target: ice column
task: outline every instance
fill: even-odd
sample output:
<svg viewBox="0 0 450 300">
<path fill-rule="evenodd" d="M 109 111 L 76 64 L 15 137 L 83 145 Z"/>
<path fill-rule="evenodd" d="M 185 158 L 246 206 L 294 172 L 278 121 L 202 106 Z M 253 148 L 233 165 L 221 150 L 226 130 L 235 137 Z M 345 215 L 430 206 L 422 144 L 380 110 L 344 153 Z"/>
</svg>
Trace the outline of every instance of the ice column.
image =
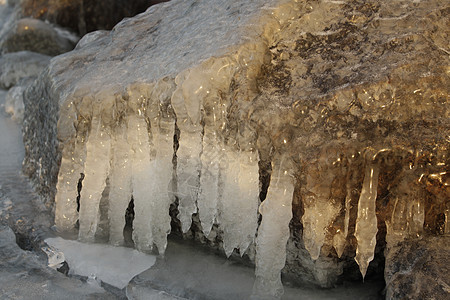
<svg viewBox="0 0 450 300">
<path fill-rule="evenodd" d="M 333 240 L 333 245 L 336 250 L 337 254 L 339 258 L 341 257 L 345 248 L 349 225 L 350 216 L 351 202 L 352 199 L 351 194 L 353 182 L 352 181 L 352 169 L 350 166 L 347 171 L 346 182 L 346 190 L 345 205 L 344 228 L 340 230 L 334 235 Z"/>
<path fill-rule="evenodd" d="M 258 155 L 256 151 L 232 151 L 228 150 L 226 153 L 226 160 L 222 161 L 221 168 L 221 180 L 223 187 L 223 194 L 220 200 L 219 207 L 220 211 L 219 216 L 219 224 L 224 233 L 224 249 L 227 256 L 230 256 L 235 248 L 240 250 L 240 254 L 243 255 L 248 247 L 254 240 L 257 227 L 257 216 L 259 201 L 259 182 Z"/>
<path fill-rule="evenodd" d="M 78 195 L 78 182 L 83 171 L 84 163 L 86 152 L 85 138 L 82 132 L 79 132 L 72 143 L 67 143 L 63 151 L 60 170 L 59 170 L 57 186 L 56 185 L 57 192 L 55 198 L 56 205 L 55 214 L 55 223 L 58 230 L 67 231 L 73 230 L 78 219 L 77 203 L 76 199 Z"/>
<path fill-rule="evenodd" d="M 210 59 L 202 64 L 201 68 L 195 71 L 197 74 L 197 86 L 194 86 L 195 90 L 195 95 L 202 98 L 202 120 L 204 124 L 203 147 L 201 155 L 201 166 L 200 187 L 198 197 L 198 208 L 200 220 L 204 234 L 208 237 L 212 227 L 217 218 L 218 206 L 223 192 L 221 180 L 222 167 L 227 165 L 227 160 L 224 142 L 222 134 L 226 126 L 227 116 L 228 98 L 223 96 L 229 89 L 231 79 L 236 69 L 234 60 L 228 57 Z"/>
<path fill-rule="evenodd" d="M 323 178 L 319 178 L 316 182 L 310 184 L 314 185 L 304 202 L 304 214 L 302 218 L 303 228 L 304 226 L 303 234 L 303 238 L 306 248 L 310 254 L 312 259 L 315 260 L 319 258 L 321 248 L 324 243 L 327 231 L 327 229 L 334 220 L 340 209 L 335 207 L 330 200 L 330 181 L 324 180 Z"/>
<path fill-rule="evenodd" d="M 69 231 L 75 228 L 75 225 L 78 219 L 77 203 L 78 189 L 78 182 L 84 170 L 84 166 L 86 155 L 86 139 L 88 123 L 85 117 L 86 112 L 77 111 L 76 100 L 83 102 L 83 97 L 78 97 L 74 96 L 67 106 L 61 108 L 61 113 L 66 117 L 58 120 L 58 128 L 65 128 L 58 132 L 58 139 L 65 141 L 65 146 L 62 152 L 61 166 L 60 166 L 56 188 L 55 203 L 55 223 L 59 231 Z M 85 99 L 87 102 L 91 99 Z"/>
<path fill-rule="evenodd" d="M 135 115 L 133 114 L 128 116 L 128 142 L 131 147 L 132 187 L 133 194 L 135 215 L 133 223 L 133 239 L 137 250 L 144 251 L 151 251 L 153 247 L 153 238 L 151 225 L 152 223 L 152 203 L 150 199 L 153 191 L 150 184 L 152 179 L 151 169 L 149 135 L 147 124 L 144 115 Z"/>
<path fill-rule="evenodd" d="M 108 212 L 110 228 L 110 243 L 114 245 L 122 245 L 124 241 L 123 231 L 125 224 L 125 212 L 131 199 L 132 190 L 131 189 L 131 165 L 130 161 L 131 149 L 127 139 L 127 124 L 123 123 L 118 125 L 114 132 L 114 138 L 112 142 L 112 158 L 110 180 L 109 205 L 109 214 Z"/>
<path fill-rule="evenodd" d="M 347 194 L 345 200 L 345 209 L 344 226 L 343 231 L 340 231 L 335 234 L 333 238 L 333 245 L 336 250 L 337 254 L 339 258 L 341 257 L 345 248 L 347 235 L 348 235 L 348 231 L 350 215 L 351 191 L 349 186 L 349 182 L 347 182 Z"/>
<path fill-rule="evenodd" d="M 377 187 L 378 183 L 379 167 L 378 163 L 374 161 L 371 155 L 368 155 L 366 162 L 364 179 L 358 205 L 358 211 L 356 223 L 355 236 L 357 240 L 357 247 L 355 259 L 359 266 L 361 273 L 364 279 L 369 263 L 373 260 L 376 243 L 377 225 L 376 209 Z"/>
<path fill-rule="evenodd" d="M 425 220 L 424 206 L 420 198 L 414 198 L 410 200 L 410 203 L 408 207 L 408 229 L 410 236 L 418 237 L 422 234 L 423 230 L 424 218 Z"/>
<path fill-rule="evenodd" d="M 218 137 L 215 130 L 205 126 L 203 140 L 203 151 L 201 157 L 201 165 L 202 165 L 200 181 L 200 189 L 198 197 L 198 203 L 199 215 L 203 231 L 206 237 L 209 235 L 212 227 L 216 219 L 217 211 L 217 206 L 219 199 L 221 196 L 219 189 L 219 175 L 220 163 L 223 159 L 222 150 L 224 146 Z"/>
<path fill-rule="evenodd" d="M 105 187 L 110 168 L 110 156 L 111 144 L 110 129 L 105 126 L 100 118 L 101 114 L 94 111 L 94 116 L 91 124 L 91 128 L 86 145 L 86 161 L 84 167 L 84 171 L 85 177 L 83 183 L 83 188 L 81 192 L 79 218 L 79 240 L 87 242 L 94 242 L 96 232 L 99 220 L 99 206 L 102 194 Z"/>
<path fill-rule="evenodd" d="M 195 74 L 191 74 L 189 70 L 179 74 L 175 80 L 177 87 L 172 96 L 171 102 L 177 117 L 177 123 L 180 133 L 178 142 L 179 147 L 176 153 L 177 157 L 177 182 L 176 193 L 179 203 L 178 207 L 179 213 L 178 218 L 181 223 L 182 231 L 187 232 L 190 228 L 192 221 L 192 214 L 197 213 L 197 201 L 200 182 L 199 180 L 201 167 L 200 156 L 202 149 L 202 127 L 200 123 L 201 118 L 200 113 L 201 98 L 197 94 L 199 89 L 202 90 L 202 86 L 196 83 Z"/>
<path fill-rule="evenodd" d="M 256 268 L 255 273 L 256 277 L 253 289 L 252 299 L 280 299 L 284 292 L 281 280 L 281 269 L 284 267 L 286 258 L 286 244 L 290 234 L 289 229 L 289 223 L 292 217 L 292 200 L 294 189 L 292 163 L 288 157 L 278 156 L 273 161 L 272 174 L 267 196 L 266 200 L 262 203 L 259 210 L 262 215 L 262 221 L 258 230 L 258 236 L 256 242 Z"/>
<path fill-rule="evenodd" d="M 149 171 L 151 178 L 147 184 L 150 186 L 151 190 L 149 197 L 152 204 L 151 217 L 151 226 L 153 235 L 154 243 L 157 247 L 160 254 L 163 254 L 167 245 L 167 235 L 170 231 L 170 220 L 169 209 L 173 199 L 173 193 L 171 185 L 173 176 L 173 142 L 175 127 L 175 121 L 173 113 L 169 103 L 171 86 L 169 82 L 162 80 L 155 87 L 149 101 L 148 110 L 147 114 L 150 120 L 152 136 L 153 153 Z"/>
</svg>

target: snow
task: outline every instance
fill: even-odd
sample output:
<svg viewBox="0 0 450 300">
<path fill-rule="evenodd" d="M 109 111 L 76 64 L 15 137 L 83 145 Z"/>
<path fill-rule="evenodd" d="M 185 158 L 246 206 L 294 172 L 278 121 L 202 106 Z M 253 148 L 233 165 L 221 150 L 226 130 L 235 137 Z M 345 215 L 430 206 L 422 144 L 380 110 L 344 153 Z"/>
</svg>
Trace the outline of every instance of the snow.
<svg viewBox="0 0 450 300">
<path fill-rule="evenodd" d="M 45 240 L 47 244 L 63 253 L 66 261 L 70 269 L 69 273 L 89 277 L 95 277 L 102 281 L 120 289 L 124 289 L 133 277 L 151 267 L 156 261 L 156 257 L 151 255 L 145 254 L 136 250 L 129 248 L 98 244 L 87 244 L 72 240 L 68 240 L 59 237 L 55 238 L 49 238 Z"/>
</svg>

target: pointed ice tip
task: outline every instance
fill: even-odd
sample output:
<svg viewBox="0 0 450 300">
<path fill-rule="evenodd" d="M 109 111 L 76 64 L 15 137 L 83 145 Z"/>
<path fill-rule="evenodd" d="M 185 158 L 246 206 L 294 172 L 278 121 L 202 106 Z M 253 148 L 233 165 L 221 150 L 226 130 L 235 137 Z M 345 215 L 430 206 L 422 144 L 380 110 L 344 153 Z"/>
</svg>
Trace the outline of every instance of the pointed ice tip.
<svg viewBox="0 0 450 300">
<path fill-rule="evenodd" d="M 368 268 L 368 263 L 367 263 L 364 261 L 358 261 L 355 256 L 355 261 L 358 263 L 361 275 L 362 275 L 363 281 L 364 283 L 364 279 Z"/>
</svg>

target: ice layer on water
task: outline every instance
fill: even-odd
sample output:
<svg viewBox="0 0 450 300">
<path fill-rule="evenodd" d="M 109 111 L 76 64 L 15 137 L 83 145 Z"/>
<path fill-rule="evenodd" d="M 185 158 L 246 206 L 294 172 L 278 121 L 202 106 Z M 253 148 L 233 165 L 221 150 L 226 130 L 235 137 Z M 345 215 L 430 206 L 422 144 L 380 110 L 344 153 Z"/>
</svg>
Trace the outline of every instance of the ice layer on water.
<svg viewBox="0 0 450 300">
<path fill-rule="evenodd" d="M 71 274 L 101 279 L 100 280 L 120 289 L 125 288 L 133 277 L 151 267 L 157 261 L 155 256 L 142 253 L 134 249 L 121 247 L 114 247 L 109 245 L 93 244 L 86 244 L 71 240 L 66 240 L 59 238 L 49 238 L 45 240 L 52 250 L 59 253 L 59 256 L 63 256 L 69 266 Z M 50 256 L 52 264 L 54 258 Z"/>
</svg>

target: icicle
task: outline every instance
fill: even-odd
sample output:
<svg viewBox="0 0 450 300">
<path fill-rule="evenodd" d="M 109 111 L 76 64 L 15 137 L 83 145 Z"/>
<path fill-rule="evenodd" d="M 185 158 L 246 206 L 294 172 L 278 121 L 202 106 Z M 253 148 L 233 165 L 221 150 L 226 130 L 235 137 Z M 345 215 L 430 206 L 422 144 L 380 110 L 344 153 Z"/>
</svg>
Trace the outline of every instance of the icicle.
<svg viewBox="0 0 450 300">
<path fill-rule="evenodd" d="M 177 118 L 177 123 L 180 133 L 178 142 L 179 147 L 176 153 L 177 157 L 177 184 L 176 193 L 179 203 L 178 207 L 179 213 L 178 218 L 181 222 L 182 232 L 187 232 L 190 228 L 192 221 L 192 214 L 197 213 L 197 201 L 200 182 L 199 178 L 201 168 L 200 155 L 202 151 L 202 132 L 203 128 L 200 124 L 200 110 L 199 97 L 195 97 L 185 91 L 187 83 L 182 81 L 187 74 L 183 73 L 178 75 L 175 80 L 178 86 L 172 96 L 171 102 L 175 111 Z"/>
<path fill-rule="evenodd" d="M 310 254 L 312 259 L 315 260 L 319 258 L 321 248 L 324 243 L 328 227 L 332 224 L 341 208 L 337 207 L 329 200 L 330 188 L 330 182 L 324 180 L 320 178 L 321 181 L 311 188 L 312 192 L 307 196 L 304 202 L 304 214 L 302 218 L 303 228 L 303 238 L 306 248 Z"/>
<path fill-rule="evenodd" d="M 355 236 L 357 240 L 357 247 L 355 260 L 359 265 L 361 273 L 364 279 L 369 263 L 373 260 L 376 243 L 377 226 L 376 209 L 377 187 L 378 183 L 379 165 L 373 161 L 371 156 L 366 160 L 365 175 L 358 205 L 358 213 L 356 223 Z"/>
<path fill-rule="evenodd" d="M 171 219 L 169 213 L 170 204 L 174 201 L 171 197 L 172 193 L 168 192 L 172 190 L 169 186 L 173 176 L 173 166 L 172 162 L 173 156 L 173 141 L 175 126 L 175 120 L 172 118 L 161 118 L 160 122 L 152 121 L 153 145 L 156 153 L 151 165 L 149 172 L 152 176 L 151 181 L 146 184 L 150 184 L 153 190 L 151 195 L 152 209 L 151 227 L 152 227 L 154 242 L 158 249 L 159 254 L 164 254 L 167 244 L 167 236 L 170 231 L 170 225 Z"/>
<path fill-rule="evenodd" d="M 385 221 L 387 229 L 386 240 L 388 247 L 392 246 L 403 240 L 406 236 L 407 230 L 407 221 L 405 197 L 401 198 L 397 197 L 395 199 L 394 206 L 390 220 Z"/>
<path fill-rule="evenodd" d="M 450 209 L 447 208 L 444 213 L 445 215 L 445 224 L 444 233 L 446 234 L 450 234 Z"/>
<path fill-rule="evenodd" d="M 411 202 L 408 207 L 408 227 L 409 235 L 413 237 L 420 237 L 423 231 L 423 227 L 425 215 L 424 210 L 424 206 L 421 202 L 420 199 L 412 199 Z"/>
<path fill-rule="evenodd" d="M 131 188 L 131 171 L 130 156 L 131 152 L 130 145 L 127 140 L 127 132 L 125 124 L 121 124 L 116 129 L 114 133 L 114 138 L 112 144 L 112 159 L 110 179 L 109 206 L 110 239 L 109 242 L 114 245 L 122 245 L 124 242 L 123 230 L 125 225 L 125 213 L 131 198 L 132 191 Z"/>
<path fill-rule="evenodd" d="M 286 244 L 290 234 L 289 228 L 289 224 L 292 217 L 292 199 L 294 190 L 292 168 L 292 163 L 288 158 L 276 157 L 273 163 L 271 179 L 266 200 L 261 205 L 259 210 L 262 215 L 262 221 L 258 230 L 258 234 L 256 242 L 256 266 L 255 273 L 256 277 L 253 289 L 252 299 L 280 299 L 284 291 L 281 280 L 281 271 L 285 264 L 286 256 Z"/>
<path fill-rule="evenodd" d="M 197 207 L 196 203 L 198 198 L 200 169 L 200 154 L 202 150 L 202 136 L 199 124 L 194 131 L 180 130 L 179 147 L 177 151 L 177 196 L 179 201 L 179 205 L 178 207 L 179 213 L 178 217 L 181 223 L 183 232 L 187 232 L 190 228 L 192 221 L 192 214 L 197 213 Z"/>
<path fill-rule="evenodd" d="M 352 172 L 352 164 L 347 168 L 346 185 L 345 210 L 344 223 L 343 229 L 335 234 L 333 238 L 333 245 L 339 258 L 341 257 L 344 251 L 346 245 L 346 241 L 348 234 L 350 215 L 352 195 L 352 188 L 354 184 L 353 179 Z"/>
<path fill-rule="evenodd" d="M 220 205 L 219 223 L 224 233 L 224 249 L 227 256 L 230 256 L 235 248 L 240 250 L 240 254 L 243 255 L 248 247 L 254 240 L 257 227 L 257 215 L 259 200 L 259 180 L 258 157 L 257 152 L 245 151 L 238 152 L 232 151 L 226 151 L 227 160 L 221 166 L 221 171 L 223 190 L 223 194 L 220 201 Z"/>
<path fill-rule="evenodd" d="M 55 223 L 58 230 L 67 231 L 73 230 L 78 219 L 77 202 L 76 200 L 78 195 L 78 182 L 83 172 L 86 154 L 85 136 L 77 136 L 72 146 L 67 143 L 63 151 L 60 170 L 59 171 L 57 185 L 56 187 L 57 191 L 55 198 L 56 207 L 55 210 Z"/>
<path fill-rule="evenodd" d="M 222 153 L 223 144 L 218 139 L 215 131 L 205 126 L 205 130 L 203 138 L 203 151 L 201 157 L 201 163 L 202 165 L 200 181 L 200 189 L 198 197 L 198 202 L 199 216 L 204 234 L 208 236 L 216 218 L 217 210 L 217 204 L 220 196 L 219 191 L 219 169 Z"/>
<path fill-rule="evenodd" d="M 152 203 L 150 200 L 153 191 L 150 184 L 152 179 L 150 171 L 151 167 L 150 154 L 151 148 L 150 148 L 147 124 L 143 116 L 131 115 L 128 118 L 128 134 L 127 132 L 128 142 L 131 147 L 132 187 L 133 194 L 135 215 L 133 223 L 133 238 L 136 249 L 147 252 L 152 250 L 153 246 L 153 238 L 151 225 L 152 223 Z"/>
<path fill-rule="evenodd" d="M 344 227 L 343 231 L 341 231 L 337 232 L 333 238 L 333 245 L 336 250 L 337 254 L 339 258 L 341 257 L 345 248 L 348 231 L 350 215 L 351 191 L 351 187 L 349 182 L 347 182 L 347 189 L 346 187 L 347 192 L 345 200 L 345 208 Z"/>
<path fill-rule="evenodd" d="M 103 191 L 106 185 L 106 180 L 108 176 L 110 168 L 110 162 L 111 140 L 109 130 L 104 127 L 99 119 L 94 117 L 92 121 L 90 133 L 86 145 L 86 161 L 84 167 L 84 171 L 85 177 L 83 183 L 83 188 L 81 192 L 79 218 L 79 238 L 81 241 L 94 242 L 95 236 L 99 220 L 99 206 Z"/>
</svg>

